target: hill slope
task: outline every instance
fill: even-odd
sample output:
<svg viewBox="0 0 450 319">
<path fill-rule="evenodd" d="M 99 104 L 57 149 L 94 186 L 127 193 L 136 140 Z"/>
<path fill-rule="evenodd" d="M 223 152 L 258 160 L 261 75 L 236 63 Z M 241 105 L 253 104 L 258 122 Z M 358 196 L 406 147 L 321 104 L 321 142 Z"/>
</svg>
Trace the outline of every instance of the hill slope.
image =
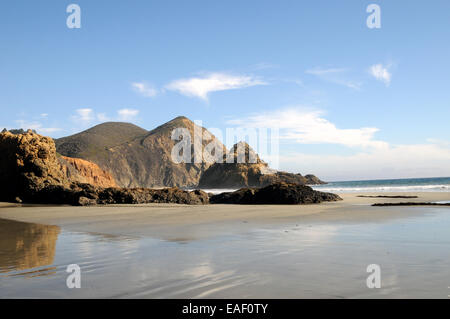
<svg viewBox="0 0 450 319">
<path fill-rule="evenodd" d="M 107 149 L 132 140 L 138 137 L 143 136 L 148 133 L 148 131 L 130 123 L 114 122 L 106 122 L 93 127 L 89 129 L 71 136 L 65 137 L 55 140 L 57 151 L 64 156 L 87 159 L 90 158 L 95 159 L 101 157 L 106 154 Z"/>
</svg>

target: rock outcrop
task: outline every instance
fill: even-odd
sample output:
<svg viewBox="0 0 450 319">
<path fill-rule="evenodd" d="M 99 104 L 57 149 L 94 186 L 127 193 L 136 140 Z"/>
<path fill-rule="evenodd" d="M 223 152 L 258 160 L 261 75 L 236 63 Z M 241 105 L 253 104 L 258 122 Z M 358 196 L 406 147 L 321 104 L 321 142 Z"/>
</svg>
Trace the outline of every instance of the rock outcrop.
<svg viewBox="0 0 450 319">
<path fill-rule="evenodd" d="M 17 197 L 25 201 L 29 201 L 36 197 L 38 192 L 50 185 L 59 185 L 69 187 L 70 181 L 64 173 L 61 165 L 56 156 L 55 144 L 51 138 L 38 135 L 30 130 L 23 134 L 13 134 L 9 132 L 0 133 L 0 196 L 2 200 L 13 200 Z"/>
<path fill-rule="evenodd" d="M 23 134 L 27 132 L 23 129 L 12 129 L 8 130 L 5 128 L 0 132 L 2 133 L 9 132 L 13 134 Z M 34 130 L 28 130 L 34 133 L 38 133 Z"/>
<path fill-rule="evenodd" d="M 136 204 L 159 203 L 169 203 L 180 204 L 199 205 L 208 204 L 209 200 L 208 196 L 205 192 L 197 190 L 193 191 L 186 191 L 175 187 L 162 189 L 134 188 L 108 188 L 96 187 L 89 184 L 72 183 L 69 188 L 58 185 L 47 187 L 40 191 L 39 197 L 34 200 L 35 203 L 67 204 L 77 206 L 85 206 L 101 204 Z"/>
<path fill-rule="evenodd" d="M 110 173 L 100 168 L 97 164 L 81 159 L 62 156 L 58 158 L 63 166 L 63 170 L 65 174 L 70 180 L 102 187 L 118 187 L 114 179 Z"/>
<path fill-rule="evenodd" d="M 394 206 L 450 206 L 450 203 L 444 203 L 426 202 L 401 202 L 397 203 L 377 203 L 370 205 L 373 206 L 377 207 Z"/>
<path fill-rule="evenodd" d="M 269 167 L 268 164 L 262 161 L 254 150 L 246 142 L 241 142 L 234 145 L 230 150 L 228 155 L 224 155 L 223 163 L 215 163 L 204 172 L 199 181 L 199 188 L 230 188 L 253 187 L 263 187 L 271 184 L 283 182 L 298 184 L 325 184 L 322 181 L 313 175 L 302 176 L 301 174 L 296 174 L 274 170 Z"/>
<path fill-rule="evenodd" d="M 330 193 L 326 193 L 313 190 L 311 187 L 298 184 L 280 183 L 276 183 L 262 188 L 243 188 L 236 191 L 223 193 L 211 196 L 209 201 L 213 204 L 307 204 L 320 203 L 324 201 L 337 201 L 342 200 L 338 195 Z"/>
</svg>

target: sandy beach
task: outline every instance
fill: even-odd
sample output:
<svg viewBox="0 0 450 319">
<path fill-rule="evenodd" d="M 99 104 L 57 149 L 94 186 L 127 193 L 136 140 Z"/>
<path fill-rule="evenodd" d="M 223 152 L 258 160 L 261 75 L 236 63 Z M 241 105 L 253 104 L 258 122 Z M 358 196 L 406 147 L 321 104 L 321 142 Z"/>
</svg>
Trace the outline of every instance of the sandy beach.
<svg viewBox="0 0 450 319">
<path fill-rule="evenodd" d="M 332 222 L 358 223 L 405 217 L 417 214 L 417 210 L 412 210 L 408 207 L 371 207 L 372 203 L 401 202 L 427 202 L 450 201 L 450 192 L 423 192 L 421 193 L 382 193 L 386 195 L 416 196 L 419 198 L 405 199 L 357 197 L 358 193 L 340 194 L 344 201 L 307 205 L 187 205 L 164 204 L 124 205 L 95 206 L 91 207 L 51 206 L 26 205 L 7 203 L 0 203 L 0 218 L 35 223 L 60 226 L 72 231 L 80 231 L 102 233 L 117 235 L 126 235 L 149 236 L 169 240 L 184 238 L 197 239 L 229 233 L 234 233 L 265 225 L 281 225 L 285 223 Z M 364 193 L 364 196 L 376 196 L 380 193 Z M 425 207 L 423 214 L 427 211 Z"/>
</svg>

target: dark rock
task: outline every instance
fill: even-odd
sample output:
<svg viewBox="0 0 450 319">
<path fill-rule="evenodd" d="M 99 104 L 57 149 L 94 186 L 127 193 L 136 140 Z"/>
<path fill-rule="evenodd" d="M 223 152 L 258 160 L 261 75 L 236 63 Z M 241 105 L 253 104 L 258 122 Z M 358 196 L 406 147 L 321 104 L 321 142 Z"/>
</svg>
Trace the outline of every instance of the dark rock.
<svg viewBox="0 0 450 319">
<path fill-rule="evenodd" d="M 379 195 L 375 196 L 369 195 L 359 195 L 356 197 L 367 198 L 406 198 L 404 199 L 412 198 L 418 198 L 418 196 L 410 196 L 396 195 L 390 196 L 392 195 Z"/>
<path fill-rule="evenodd" d="M 319 203 L 325 201 L 335 201 L 342 200 L 338 195 L 316 191 L 314 191 L 311 187 L 298 184 L 277 183 L 261 188 L 243 188 L 233 192 L 228 192 L 215 195 L 210 198 L 210 202 L 217 204 L 221 203 L 226 204 L 306 204 Z"/>
<path fill-rule="evenodd" d="M 129 189 L 123 188 L 107 188 L 98 192 L 98 203 L 103 204 L 133 204 L 156 203 L 194 204 L 195 205 L 208 204 L 209 200 L 208 195 L 204 192 L 199 190 L 191 191 L 185 191 L 175 187 L 173 188 L 158 189 L 138 188 L 133 188 Z"/>
<path fill-rule="evenodd" d="M 450 206 L 450 203 L 442 203 L 424 202 L 402 202 L 398 203 L 379 203 L 373 204 L 371 205 L 377 207 L 388 206 Z"/>
<path fill-rule="evenodd" d="M 92 199 L 85 197 L 81 196 L 78 201 L 78 204 L 81 206 L 90 206 L 98 204 L 96 203 L 98 202 L 94 199 Z"/>
</svg>

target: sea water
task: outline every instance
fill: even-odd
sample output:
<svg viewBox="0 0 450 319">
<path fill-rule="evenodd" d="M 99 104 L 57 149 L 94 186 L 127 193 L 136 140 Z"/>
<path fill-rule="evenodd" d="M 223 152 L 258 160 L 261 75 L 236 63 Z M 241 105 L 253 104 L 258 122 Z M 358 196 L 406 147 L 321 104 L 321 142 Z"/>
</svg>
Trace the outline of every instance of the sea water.
<svg viewBox="0 0 450 319">
<path fill-rule="evenodd" d="M 317 185 L 311 186 L 316 190 L 328 192 L 340 192 L 344 193 L 357 192 L 450 192 L 450 177 L 442 177 L 440 178 L 422 178 L 400 179 L 369 180 L 355 181 L 346 181 L 330 182 L 324 185 Z"/>
</svg>

